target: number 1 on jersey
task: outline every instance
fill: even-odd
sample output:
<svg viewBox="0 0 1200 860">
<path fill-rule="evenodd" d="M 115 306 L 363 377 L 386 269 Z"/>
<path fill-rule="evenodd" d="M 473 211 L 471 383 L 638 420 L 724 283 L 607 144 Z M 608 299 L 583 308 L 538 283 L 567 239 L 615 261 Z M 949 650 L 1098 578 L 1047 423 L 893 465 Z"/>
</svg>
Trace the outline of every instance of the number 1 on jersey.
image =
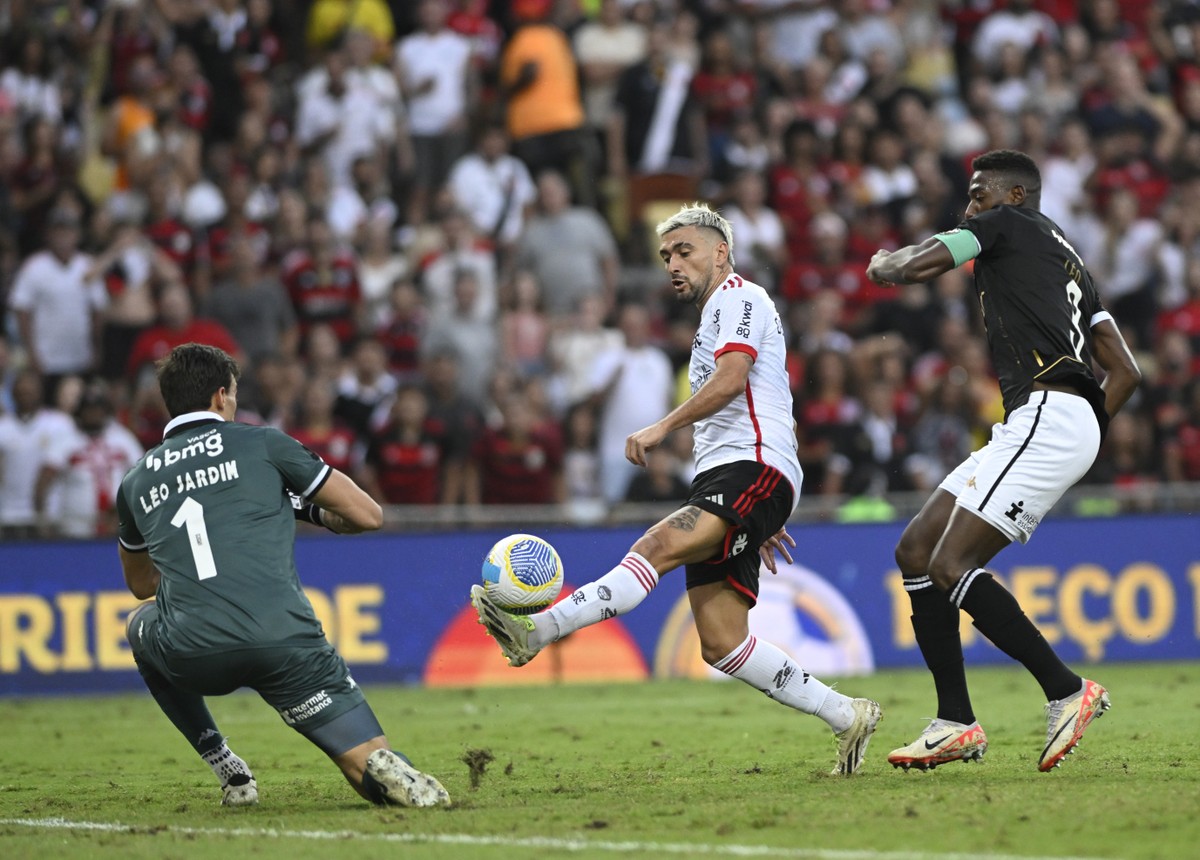
<svg viewBox="0 0 1200 860">
<path fill-rule="evenodd" d="M 183 502 L 171 521 L 172 526 L 186 528 L 190 546 L 199 581 L 217 576 L 217 571 L 206 529 L 203 506 L 189 495 Z"/>
</svg>

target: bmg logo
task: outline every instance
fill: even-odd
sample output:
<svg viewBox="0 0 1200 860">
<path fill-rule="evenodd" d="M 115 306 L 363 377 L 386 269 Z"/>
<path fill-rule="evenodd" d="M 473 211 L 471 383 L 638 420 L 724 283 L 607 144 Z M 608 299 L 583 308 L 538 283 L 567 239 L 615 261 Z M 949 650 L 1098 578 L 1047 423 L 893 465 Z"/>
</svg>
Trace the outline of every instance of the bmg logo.
<svg viewBox="0 0 1200 860">
<path fill-rule="evenodd" d="M 204 437 L 189 440 L 189 444 L 177 450 L 169 449 L 163 450 L 161 458 L 157 454 L 153 454 L 146 460 L 148 468 L 154 471 L 171 466 L 185 459 L 206 454 L 212 459 L 223 454 L 223 437 L 218 433 L 214 432 Z"/>
</svg>

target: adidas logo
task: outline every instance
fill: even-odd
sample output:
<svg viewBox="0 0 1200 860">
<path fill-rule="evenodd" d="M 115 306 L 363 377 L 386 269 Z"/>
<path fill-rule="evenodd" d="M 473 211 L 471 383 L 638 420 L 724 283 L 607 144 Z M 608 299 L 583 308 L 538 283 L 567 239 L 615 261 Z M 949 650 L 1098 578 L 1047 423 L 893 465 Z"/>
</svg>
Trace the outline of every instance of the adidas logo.
<svg viewBox="0 0 1200 860">
<path fill-rule="evenodd" d="M 705 499 L 717 505 L 723 505 L 723 494 L 716 494 L 714 495 L 706 496 Z"/>
</svg>

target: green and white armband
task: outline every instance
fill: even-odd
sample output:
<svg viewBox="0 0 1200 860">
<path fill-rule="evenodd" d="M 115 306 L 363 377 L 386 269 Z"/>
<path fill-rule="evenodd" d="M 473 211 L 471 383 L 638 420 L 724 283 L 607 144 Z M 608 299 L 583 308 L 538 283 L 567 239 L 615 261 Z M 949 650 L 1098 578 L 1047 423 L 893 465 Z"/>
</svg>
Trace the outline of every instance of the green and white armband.
<svg viewBox="0 0 1200 860">
<path fill-rule="evenodd" d="M 981 251 L 978 239 L 971 231 L 957 228 L 952 230 L 936 234 L 932 237 L 944 244 L 951 253 L 956 267 L 960 266 L 964 263 L 975 258 Z"/>
</svg>

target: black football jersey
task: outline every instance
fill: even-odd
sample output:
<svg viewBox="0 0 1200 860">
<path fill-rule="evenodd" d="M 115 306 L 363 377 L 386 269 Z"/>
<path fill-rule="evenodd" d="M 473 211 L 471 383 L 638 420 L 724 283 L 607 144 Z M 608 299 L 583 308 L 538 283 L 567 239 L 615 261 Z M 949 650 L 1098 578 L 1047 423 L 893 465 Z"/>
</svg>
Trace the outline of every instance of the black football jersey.
<svg viewBox="0 0 1200 860">
<path fill-rule="evenodd" d="M 1104 432 L 1107 426 L 1103 391 L 1092 369 L 1091 328 L 1093 317 L 1105 309 L 1083 261 L 1053 221 L 1037 210 L 1001 205 L 962 222 L 957 229 L 973 233 L 980 247 L 974 266 L 975 286 L 983 313 L 994 370 L 998 376 L 1006 414 L 1025 403 L 1035 381 L 1070 386 L 1090 402 Z"/>
</svg>

